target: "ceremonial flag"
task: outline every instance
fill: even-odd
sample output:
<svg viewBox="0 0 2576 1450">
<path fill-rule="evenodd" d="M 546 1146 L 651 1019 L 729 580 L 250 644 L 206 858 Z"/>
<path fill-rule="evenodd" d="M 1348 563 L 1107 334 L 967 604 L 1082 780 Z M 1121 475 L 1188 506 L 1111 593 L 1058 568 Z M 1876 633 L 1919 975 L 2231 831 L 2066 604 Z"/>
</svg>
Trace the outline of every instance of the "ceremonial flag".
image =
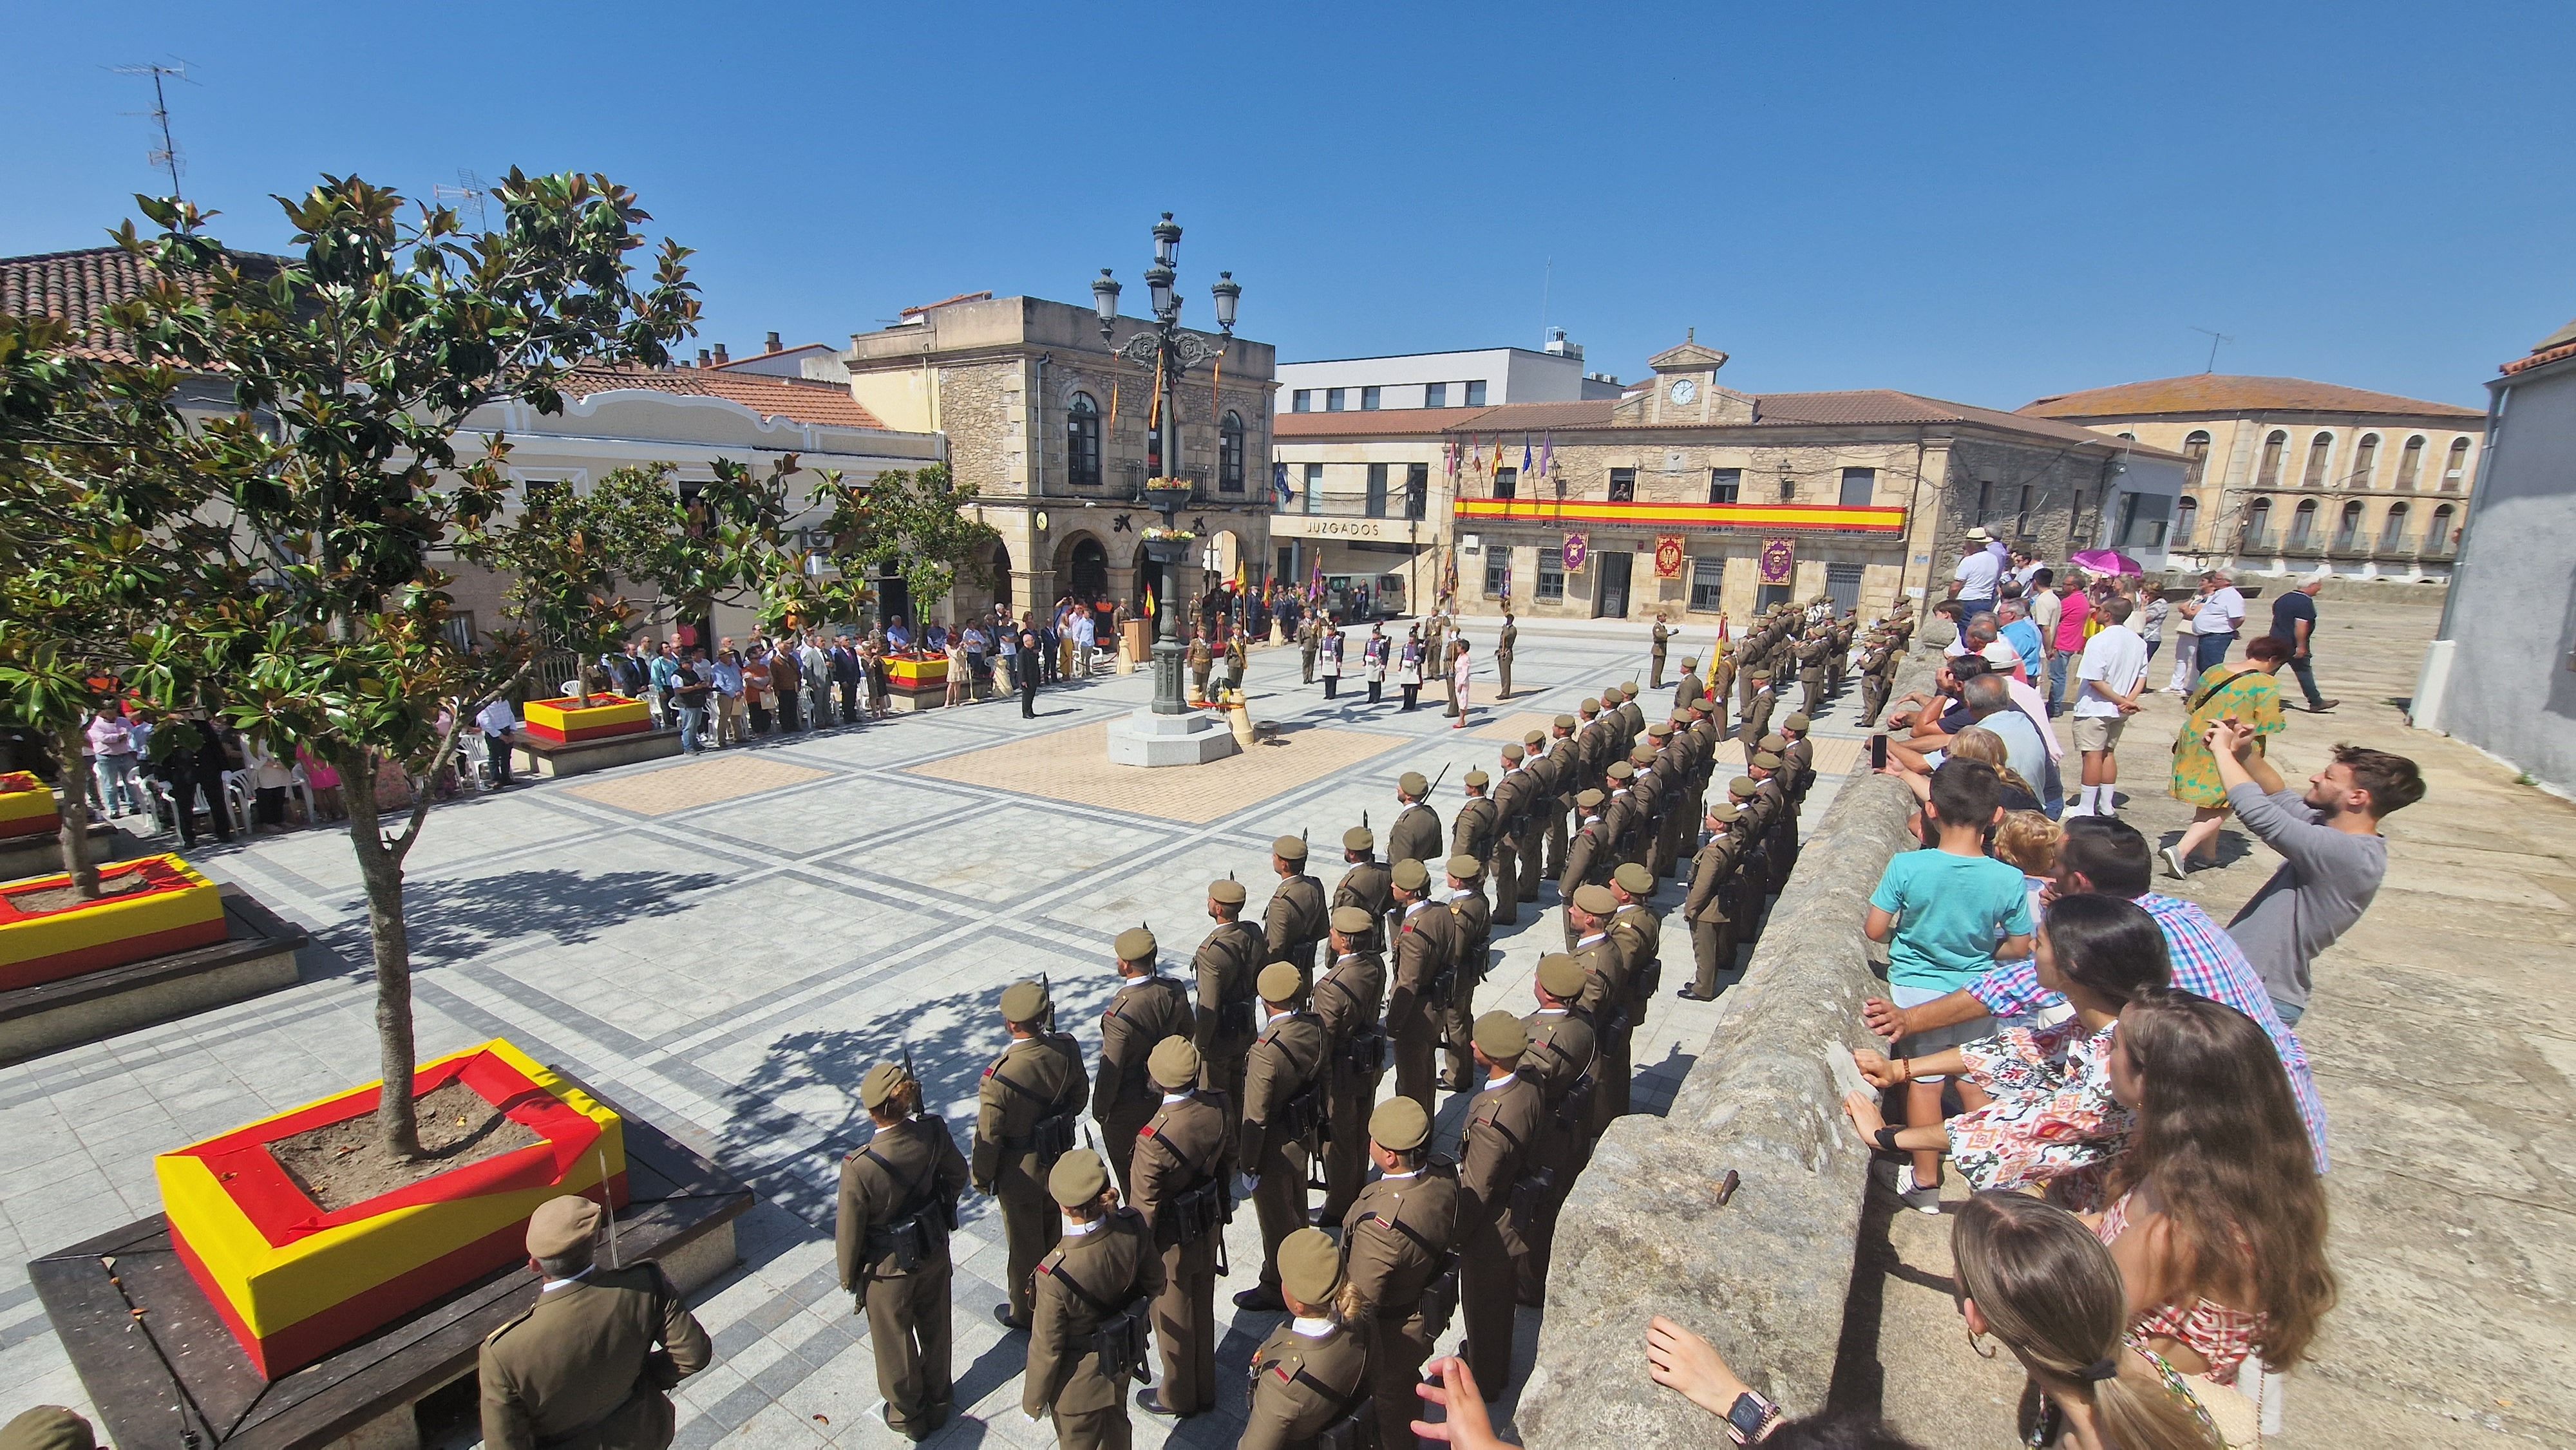
<svg viewBox="0 0 2576 1450">
<path fill-rule="evenodd" d="M 1288 480 L 1288 465 L 1284 463 L 1274 463 L 1273 489 L 1276 502 L 1283 507 L 1290 502 L 1294 494 Z"/>
<path fill-rule="evenodd" d="M 1152 586 L 1148 584 L 1145 594 L 1145 614 L 1149 621 L 1155 618 L 1157 611 L 1155 598 Z"/>
<path fill-rule="evenodd" d="M 1212 406 L 1212 417 L 1222 423 L 1221 390 L 1222 368 L 1222 353 L 1220 352 L 1214 361 L 1211 396 Z"/>
<path fill-rule="evenodd" d="M 1498 437 L 1495 443 L 1493 455 L 1490 467 L 1491 472 L 1497 473 L 1504 464 L 1505 455 L 1503 441 Z"/>
<path fill-rule="evenodd" d="M 1538 469 L 1539 476 L 1543 478 L 1552 474 L 1552 430 L 1545 434 Z"/>
<path fill-rule="evenodd" d="M 1153 395 L 1149 408 L 1148 430 L 1152 432 L 1159 429 L 1160 420 L 1159 416 L 1164 384 L 1164 366 L 1162 360 L 1158 353 L 1157 368 L 1154 383 Z M 1166 460 L 1167 471 L 1172 460 Z"/>
<path fill-rule="evenodd" d="M 1524 451 L 1520 469 L 1522 476 L 1531 475 L 1532 459 L 1531 447 L 1524 435 Z"/>
<path fill-rule="evenodd" d="M 1119 414 L 1120 398 L 1117 380 L 1113 378 L 1112 402 L 1109 414 L 1109 436 L 1115 440 Z"/>
</svg>

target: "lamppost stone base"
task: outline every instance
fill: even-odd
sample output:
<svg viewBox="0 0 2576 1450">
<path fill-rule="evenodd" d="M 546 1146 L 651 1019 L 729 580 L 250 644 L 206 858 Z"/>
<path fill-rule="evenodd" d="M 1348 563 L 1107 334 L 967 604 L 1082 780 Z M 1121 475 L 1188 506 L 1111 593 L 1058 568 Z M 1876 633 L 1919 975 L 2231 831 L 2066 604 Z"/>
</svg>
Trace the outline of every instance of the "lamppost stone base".
<svg viewBox="0 0 2576 1450">
<path fill-rule="evenodd" d="M 1111 763 L 1144 767 L 1165 767 L 1203 764 L 1238 753 L 1239 747 L 1230 728 L 1222 719 L 1205 713 L 1175 715 L 1157 714 L 1148 708 L 1107 726 L 1107 752 Z"/>
</svg>

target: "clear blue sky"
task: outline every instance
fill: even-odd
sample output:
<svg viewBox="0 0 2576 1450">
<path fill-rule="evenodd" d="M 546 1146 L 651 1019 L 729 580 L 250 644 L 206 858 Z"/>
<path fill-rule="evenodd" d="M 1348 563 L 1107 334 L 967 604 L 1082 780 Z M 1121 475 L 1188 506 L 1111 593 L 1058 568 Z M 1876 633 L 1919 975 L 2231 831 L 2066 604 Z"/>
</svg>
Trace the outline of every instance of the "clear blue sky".
<svg viewBox="0 0 2576 1450">
<path fill-rule="evenodd" d="M 765 331 L 836 343 L 909 305 L 979 288 L 1081 301 L 1101 265 L 1138 284 L 1156 212 L 1177 212 L 1191 320 L 1211 321 L 1205 289 L 1224 266 L 1245 286 L 1241 328 L 1289 360 L 1539 341 L 1545 315 L 1587 346 L 1589 366 L 1631 378 L 1688 327 L 1735 357 L 1725 380 L 1748 391 L 1890 386 L 2005 408 L 2056 391 L 2201 370 L 2211 327 L 2232 334 L 2220 371 L 2296 375 L 2474 404 L 2492 370 L 2576 313 L 2576 110 L 2563 100 L 2576 6 L 2407 6 L 1125 6 L 516 4 L 16 5 L 0 73 L 0 253 L 88 246 L 149 189 L 148 84 L 108 68 L 178 56 L 192 65 L 170 100 L 192 197 L 227 212 L 217 234 L 250 248 L 283 242 L 271 194 L 347 170 L 422 195 L 463 168 L 603 170 L 639 192 L 662 230 L 697 249 L 709 341 L 753 351 Z"/>
</svg>

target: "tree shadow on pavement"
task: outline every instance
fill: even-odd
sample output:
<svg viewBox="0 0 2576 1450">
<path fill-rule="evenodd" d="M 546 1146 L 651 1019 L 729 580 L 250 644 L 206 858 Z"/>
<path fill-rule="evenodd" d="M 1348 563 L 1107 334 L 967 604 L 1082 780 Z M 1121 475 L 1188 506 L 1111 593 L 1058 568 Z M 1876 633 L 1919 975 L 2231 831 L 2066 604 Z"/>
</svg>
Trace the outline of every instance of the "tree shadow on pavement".
<svg viewBox="0 0 2576 1450">
<path fill-rule="evenodd" d="M 537 938 L 562 947 L 593 941 L 601 928 L 636 919 L 674 915 L 692 907 L 695 895 L 726 884 L 718 874 L 647 871 L 582 872 L 562 869 L 518 870 L 490 877 L 407 883 L 405 913 L 414 968 L 469 959 L 514 941 Z M 314 941 L 336 955 L 355 974 L 369 973 L 372 954 L 365 896 L 348 898 L 342 920 L 313 934 Z"/>
</svg>

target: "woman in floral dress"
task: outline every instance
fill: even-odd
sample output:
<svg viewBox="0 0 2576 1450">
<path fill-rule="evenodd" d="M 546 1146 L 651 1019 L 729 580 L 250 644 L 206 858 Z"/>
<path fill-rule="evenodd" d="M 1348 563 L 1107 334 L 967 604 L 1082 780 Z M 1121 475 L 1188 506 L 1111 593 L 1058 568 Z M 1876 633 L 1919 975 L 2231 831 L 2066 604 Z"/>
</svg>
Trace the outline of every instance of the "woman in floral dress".
<svg viewBox="0 0 2576 1450">
<path fill-rule="evenodd" d="M 2186 719 L 2176 738 L 2171 777 L 2171 795 L 2195 807 L 2194 819 L 2177 844 L 2161 852 L 2168 871 L 2177 878 L 2187 875 L 2196 859 L 2215 864 L 2217 831 L 2230 812 L 2224 787 L 2205 739 L 2214 722 L 2231 718 L 2253 727 L 2257 752 L 2265 749 L 2265 738 L 2286 728 L 2276 674 L 2291 652 L 2290 643 L 2264 635 L 2248 643 L 2245 666 L 2219 663 L 2202 672 L 2187 699 Z"/>
</svg>

